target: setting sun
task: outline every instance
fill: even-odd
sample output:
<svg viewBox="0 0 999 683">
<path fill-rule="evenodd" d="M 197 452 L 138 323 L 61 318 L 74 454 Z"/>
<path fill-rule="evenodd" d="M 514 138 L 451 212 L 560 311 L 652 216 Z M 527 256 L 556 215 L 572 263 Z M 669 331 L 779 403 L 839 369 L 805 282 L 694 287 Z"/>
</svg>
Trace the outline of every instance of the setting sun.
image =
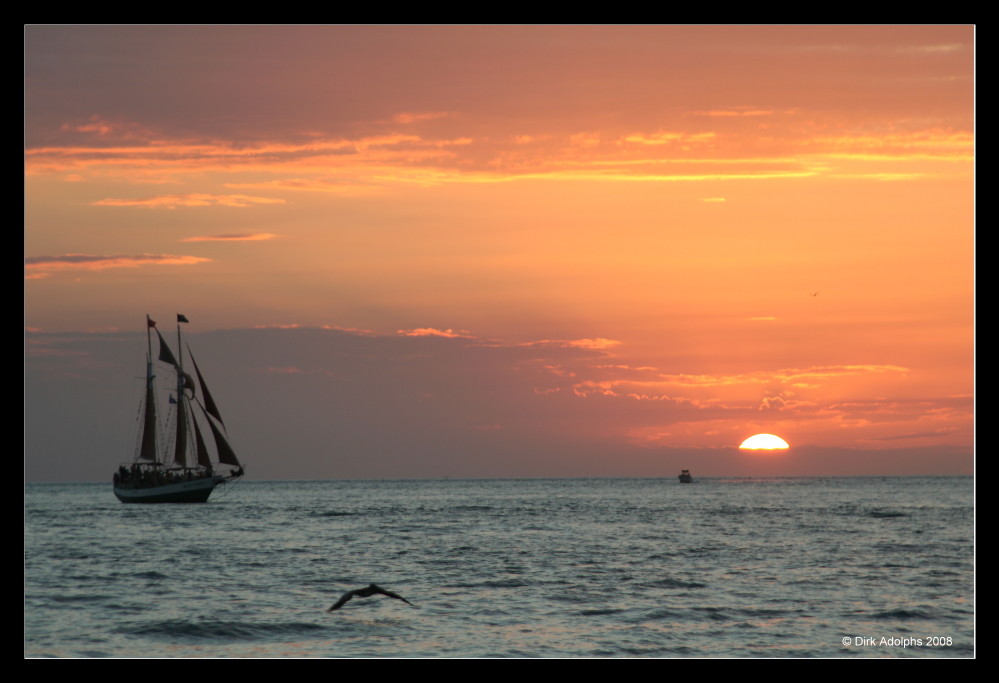
<svg viewBox="0 0 999 683">
<path fill-rule="evenodd" d="M 769 434 L 757 434 L 744 440 L 740 446 L 741 449 L 766 450 L 786 449 L 790 446 L 785 440 L 775 435 Z"/>
</svg>

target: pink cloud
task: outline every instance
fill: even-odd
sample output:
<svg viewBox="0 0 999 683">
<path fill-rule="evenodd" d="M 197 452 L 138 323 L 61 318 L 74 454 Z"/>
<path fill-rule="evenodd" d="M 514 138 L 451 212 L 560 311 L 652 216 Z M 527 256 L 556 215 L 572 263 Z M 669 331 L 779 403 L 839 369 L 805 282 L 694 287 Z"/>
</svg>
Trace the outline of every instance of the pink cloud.
<svg viewBox="0 0 999 683">
<path fill-rule="evenodd" d="M 240 194 L 222 195 L 216 195 L 203 193 L 177 194 L 134 199 L 122 198 L 110 198 L 96 201 L 91 204 L 97 206 L 129 207 L 174 209 L 180 207 L 194 207 L 217 206 L 244 208 L 256 205 L 277 204 L 287 203 L 284 199 L 261 197 Z"/>
<path fill-rule="evenodd" d="M 207 242 L 211 241 L 228 242 L 253 241 L 262 241 L 274 239 L 277 235 L 270 233 L 247 233 L 245 234 L 231 234 L 204 236 L 198 236 L 186 238 L 180 241 L 187 242 Z"/>
<path fill-rule="evenodd" d="M 696 115 L 712 117 L 746 117 L 769 116 L 773 115 L 775 111 L 754 108 L 750 107 L 735 107 L 737 108 L 690 112 L 692 115 Z"/>
<path fill-rule="evenodd" d="M 448 118 L 454 118 L 456 114 L 449 112 L 401 112 L 392 117 L 393 122 L 397 123 L 408 124 L 421 121 Z"/>
<path fill-rule="evenodd" d="M 134 268 L 150 265 L 192 265 L 212 260 L 202 257 L 182 255 L 156 254 L 128 255 L 104 255 L 64 254 L 66 255 L 30 257 L 25 258 L 26 278 L 31 279 L 43 276 L 54 270 L 102 270 L 112 268 Z"/>
<path fill-rule="evenodd" d="M 409 330 L 397 330 L 397 334 L 405 336 L 433 336 L 453 338 L 476 338 L 464 330 L 457 332 L 449 328 L 445 330 L 433 328 L 416 328 Z"/>
<path fill-rule="evenodd" d="M 547 346 L 567 348 L 575 348 L 599 350 L 608 349 L 620 345 L 621 341 L 603 338 L 584 338 L 573 340 L 540 340 L 523 344 L 525 346 Z"/>
</svg>

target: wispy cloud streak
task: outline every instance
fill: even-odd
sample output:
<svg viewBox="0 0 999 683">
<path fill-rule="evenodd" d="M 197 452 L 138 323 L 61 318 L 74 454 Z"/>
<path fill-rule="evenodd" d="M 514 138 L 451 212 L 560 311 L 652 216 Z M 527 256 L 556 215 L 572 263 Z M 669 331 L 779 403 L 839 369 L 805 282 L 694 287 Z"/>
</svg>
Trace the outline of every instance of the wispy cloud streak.
<svg viewBox="0 0 999 683">
<path fill-rule="evenodd" d="M 85 270 L 96 271 L 114 268 L 135 268 L 151 265 L 192 265 L 212 260 L 208 258 L 186 255 L 152 254 L 131 255 L 101 255 L 67 254 L 55 256 L 26 257 L 24 261 L 27 279 L 46 277 L 51 271 L 64 270 Z"/>
<path fill-rule="evenodd" d="M 96 201 L 91 204 L 95 206 L 134 207 L 156 209 L 175 209 L 181 207 L 194 207 L 217 206 L 244 208 L 256 205 L 277 204 L 285 204 L 285 199 L 254 196 L 240 194 L 218 195 L 202 193 L 198 194 L 176 194 L 134 199 L 124 198 L 109 198 Z"/>
<path fill-rule="evenodd" d="M 185 238 L 181 242 L 234 242 L 257 241 L 265 241 L 275 239 L 278 235 L 271 233 L 237 233 L 233 234 L 212 235 L 202 236 L 196 236 Z"/>
<path fill-rule="evenodd" d="M 25 150 L 28 176 L 58 174 L 78 182 L 89 177 L 112 177 L 134 183 L 177 181 L 186 177 L 210 173 L 224 176 L 228 187 L 261 187 L 341 192 L 396 183 L 492 182 L 519 179 L 583 180 L 587 179 L 650 182 L 752 180 L 883 175 L 898 180 L 920 177 L 916 171 L 898 167 L 901 162 L 968 162 L 974 157 L 972 132 L 935 126 L 897 130 L 857 131 L 842 127 L 838 134 L 830 134 L 828 124 L 818 133 L 804 119 L 766 137 L 765 153 L 761 153 L 760 134 L 750 123 L 770 116 L 768 109 L 734 109 L 691 113 L 737 124 L 724 130 L 637 130 L 621 135 L 593 132 L 532 135 L 514 131 L 502 136 L 473 136 L 456 129 L 451 137 L 393 130 L 391 126 L 411 126 L 448 117 L 444 114 L 400 114 L 398 121 L 368 124 L 386 131 L 354 137 L 309 136 L 305 139 L 244 142 L 239 140 L 193 140 L 153 134 L 139 126 L 128 127 L 128 139 L 115 142 L 112 128 L 94 123 L 68 130 L 100 129 L 107 144 L 70 144 L 42 146 Z M 137 198 L 104 198 L 94 205 L 165 208 L 212 206 L 244 207 L 280 203 L 282 199 L 242 194 L 189 193 Z M 864 162 L 869 168 L 840 167 L 846 163 Z M 805 119 L 805 112 L 787 115 Z"/>
</svg>

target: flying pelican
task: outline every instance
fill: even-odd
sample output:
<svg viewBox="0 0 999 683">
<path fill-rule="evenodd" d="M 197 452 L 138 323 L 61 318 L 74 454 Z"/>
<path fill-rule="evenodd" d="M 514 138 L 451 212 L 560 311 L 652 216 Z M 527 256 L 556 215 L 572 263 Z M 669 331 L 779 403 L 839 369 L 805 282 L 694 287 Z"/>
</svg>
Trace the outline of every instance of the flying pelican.
<svg viewBox="0 0 999 683">
<path fill-rule="evenodd" d="M 343 594 L 336 603 L 329 608 L 329 612 L 339 609 L 354 597 L 369 597 L 376 594 L 381 594 L 393 598 L 401 600 L 412 606 L 410 602 L 401 596 L 372 583 L 367 587 L 349 591 Z"/>
</svg>

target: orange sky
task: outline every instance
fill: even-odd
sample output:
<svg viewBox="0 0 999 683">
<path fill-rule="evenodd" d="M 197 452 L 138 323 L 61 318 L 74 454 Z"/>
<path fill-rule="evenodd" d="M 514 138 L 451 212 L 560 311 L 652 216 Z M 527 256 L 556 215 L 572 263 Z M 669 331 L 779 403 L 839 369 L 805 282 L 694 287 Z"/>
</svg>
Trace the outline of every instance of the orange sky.
<svg viewBox="0 0 999 683">
<path fill-rule="evenodd" d="M 374 466 L 361 425 L 299 424 L 302 444 L 352 443 L 321 462 L 295 461 L 295 476 L 391 476 L 392 451 L 407 463 L 406 476 L 544 476 L 671 474 L 677 465 L 715 474 L 842 474 L 824 453 L 853 453 L 857 462 L 881 461 L 885 473 L 970 473 L 973 434 L 974 30 L 969 26 L 737 27 L 80 27 L 30 26 L 25 29 L 25 218 L 26 438 L 28 458 L 57 458 L 40 425 L 44 406 L 63 401 L 65 381 L 124 382 L 139 370 L 95 363 L 109 334 L 142 331 L 142 316 L 188 315 L 193 333 L 270 329 L 290 336 L 246 360 L 246 378 L 280 367 L 284 410 L 300 414 L 295 395 L 335 403 L 342 386 L 313 384 L 346 371 L 336 363 L 386 356 L 349 383 L 373 397 L 370 430 L 410 429 L 377 448 L 386 465 Z M 732 449 L 756 431 L 774 433 L 817 454 L 749 464 Z M 330 357 L 306 369 L 312 351 L 291 337 L 305 328 L 336 332 Z M 414 435 L 406 393 L 437 399 Z M 483 455 L 501 446 L 542 455 L 503 467 Z M 103 452 L 120 448 L 69 424 L 66 439 Z M 289 417 L 254 414 L 242 415 L 248 433 Z M 427 354 L 427 365 L 401 374 L 391 361 Z M 268 462 L 257 435 L 248 434 L 249 461 Z M 96 480 L 128 453 L 104 454 Z M 437 393 L 413 386 L 440 377 Z M 441 443 L 453 444 L 454 456 L 440 461 Z"/>
</svg>

